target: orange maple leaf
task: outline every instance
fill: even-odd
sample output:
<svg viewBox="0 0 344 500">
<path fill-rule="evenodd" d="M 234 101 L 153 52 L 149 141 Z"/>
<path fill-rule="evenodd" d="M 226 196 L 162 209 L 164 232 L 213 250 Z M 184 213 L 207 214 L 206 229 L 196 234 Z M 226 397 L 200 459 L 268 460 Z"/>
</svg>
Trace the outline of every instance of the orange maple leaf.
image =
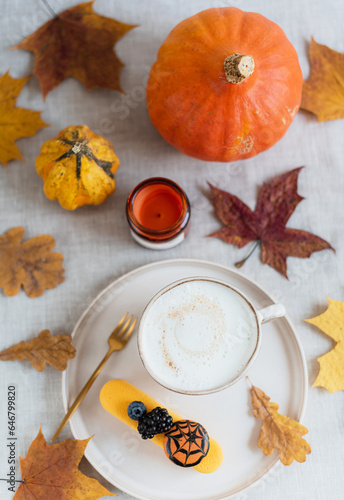
<svg viewBox="0 0 344 500">
<path fill-rule="evenodd" d="M 55 247 L 55 241 L 53 237 L 49 235 L 41 235 L 30 239 L 22 243 L 25 232 L 24 228 L 20 227 L 9 229 L 4 235 L 0 235 L 0 287 L 3 287 L 5 294 L 9 296 L 17 295 L 22 285 L 28 297 L 34 298 L 42 295 L 46 289 L 51 289 L 56 287 L 60 283 L 64 281 L 64 268 L 62 267 L 63 255 L 60 253 L 50 251 Z"/>
<path fill-rule="evenodd" d="M 25 84 L 30 77 L 16 79 L 11 77 L 7 71 L 0 79 L 0 162 L 6 166 L 9 161 L 15 159 L 19 159 L 24 160 L 15 142 L 18 138 L 33 136 L 40 128 L 50 126 L 40 118 L 41 112 L 22 108 L 16 106 L 17 98 Z"/>
<path fill-rule="evenodd" d="M 298 462 L 305 462 L 307 454 L 311 453 L 311 446 L 301 437 L 308 432 L 308 429 L 295 420 L 278 413 L 279 405 L 270 401 L 270 399 L 260 388 L 252 386 L 250 390 L 252 400 L 253 412 L 254 417 L 262 419 L 262 425 L 258 441 L 258 445 L 266 456 L 270 456 L 277 447 L 280 459 L 284 465 L 290 465 L 295 460 Z"/>
<path fill-rule="evenodd" d="M 312 37 L 309 49 L 309 56 L 311 67 L 311 74 L 309 80 L 305 81 L 303 85 L 301 108 L 317 115 L 319 121 L 323 121 L 344 118 L 344 54 L 335 51 L 324 45 L 318 44 Z"/>
<path fill-rule="evenodd" d="M 12 500 L 95 500 L 103 496 L 116 496 L 105 488 L 95 479 L 89 478 L 80 472 L 77 468 L 82 457 L 85 449 L 90 439 L 81 440 L 77 440 L 69 438 L 61 443 L 48 445 L 40 429 L 37 436 L 30 446 L 26 458 L 20 458 L 20 464 L 22 480 Z"/>
<path fill-rule="evenodd" d="M 35 55 L 34 73 L 38 78 L 44 97 L 64 80 L 69 77 L 74 77 L 78 79 L 90 90 L 97 87 L 121 91 L 119 76 L 120 70 L 124 65 L 117 56 L 113 49 L 114 44 L 135 26 L 122 23 L 115 20 L 97 14 L 92 10 L 93 0 L 68 9 L 57 15 L 42 26 L 35 32 L 14 48 L 32 51 Z"/>
</svg>

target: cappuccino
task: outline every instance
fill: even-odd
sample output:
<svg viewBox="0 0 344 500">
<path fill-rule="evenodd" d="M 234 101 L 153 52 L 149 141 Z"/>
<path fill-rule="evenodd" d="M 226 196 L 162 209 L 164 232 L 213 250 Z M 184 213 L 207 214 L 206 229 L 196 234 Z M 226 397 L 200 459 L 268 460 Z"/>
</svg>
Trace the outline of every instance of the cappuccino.
<svg viewBox="0 0 344 500">
<path fill-rule="evenodd" d="M 140 325 L 139 340 L 140 353 L 146 367 L 153 377 L 161 384 L 176 391 L 196 393 L 209 392 L 228 385 L 241 374 L 255 352 L 258 344 L 258 335 L 259 327 L 254 309 L 242 295 L 228 285 L 209 278 L 192 278 L 173 284 L 152 300 L 144 312 Z"/>
</svg>

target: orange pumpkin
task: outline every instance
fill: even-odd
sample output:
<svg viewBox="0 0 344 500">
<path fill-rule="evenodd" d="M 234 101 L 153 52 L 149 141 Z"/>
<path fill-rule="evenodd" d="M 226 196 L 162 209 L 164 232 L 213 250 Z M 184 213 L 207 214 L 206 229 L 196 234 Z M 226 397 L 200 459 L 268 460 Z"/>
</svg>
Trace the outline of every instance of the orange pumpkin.
<svg viewBox="0 0 344 500">
<path fill-rule="evenodd" d="M 183 21 L 173 29 L 159 50 L 157 60 L 151 70 L 147 88 L 147 104 L 151 121 L 166 141 L 187 155 L 204 160 L 226 162 L 249 158 L 269 148 L 282 138 L 299 109 L 302 89 L 302 75 L 296 52 L 279 26 L 258 13 L 247 13 L 233 7 L 224 7 L 205 10 Z"/>
<path fill-rule="evenodd" d="M 67 127 L 60 132 L 58 136 L 45 142 L 42 146 L 40 154 L 36 159 L 36 170 L 44 181 L 44 191 L 47 197 L 52 200 L 58 200 L 63 208 L 73 210 L 86 204 L 98 205 L 104 202 L 107 197 L 113 194 L 115 190 L 115 179 L 114 175 L 118 168 L 120 162 L 114 151 L 112 144 L 104 138 L 94 133 L 85 125 Z"/>
</svg>

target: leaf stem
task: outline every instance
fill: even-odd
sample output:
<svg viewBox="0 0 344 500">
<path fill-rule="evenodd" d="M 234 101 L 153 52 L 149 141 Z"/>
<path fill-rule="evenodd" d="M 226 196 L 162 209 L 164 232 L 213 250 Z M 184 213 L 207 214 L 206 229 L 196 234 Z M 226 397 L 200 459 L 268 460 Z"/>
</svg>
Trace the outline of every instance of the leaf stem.
<svg viewBox="0 0 344 500">
<path fill-rule="evenodd" d="M 241 268 L 248 259 L 252 254 L 255 250 L 259 244 L 260 242 L 260 240 L 258 240 L 253 247 L 247 256 L 242 260 L 241 261 L 234 264 L 236 268 Z"/>
<path fill-rule="evenodd" d="M 245 378 L 247 382 L 251 389 L 252 387 L 253 389 L 253 385 L 249 377 L 247 375 Z"/>
<path fill-rule="evenodd" d="M 49 11 L 54 17 L 58 17 L 58 15 L 52 8 L 49 4 L 47 0 L 42 0 L 43 3 Z"/>
</svg>

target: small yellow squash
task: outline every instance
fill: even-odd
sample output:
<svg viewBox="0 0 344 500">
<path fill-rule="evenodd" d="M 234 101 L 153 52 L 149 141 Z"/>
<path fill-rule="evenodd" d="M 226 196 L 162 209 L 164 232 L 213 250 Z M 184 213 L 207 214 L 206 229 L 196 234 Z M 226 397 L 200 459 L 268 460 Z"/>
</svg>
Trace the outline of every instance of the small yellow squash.
<svg viewBox="0 0 344 500">
<path fill-rule="evenodd" d="M 112 144 L 104 138 L 94 133 L 85 125 L 67 127 L 61 131 L 58 136 L 45 142 L 42 146 L 40 154 L 36 160 L 36 169 L 44 182 L 44 191 L 47 197 L 52 200 L 58 200 L 63 208 L 73 210 L 85 204 L 98 205 L 104 202 L 115 190 L 115 180 L 114 175 L 118 168 L 120 162 L 114 151 Z"/>
</svg>

